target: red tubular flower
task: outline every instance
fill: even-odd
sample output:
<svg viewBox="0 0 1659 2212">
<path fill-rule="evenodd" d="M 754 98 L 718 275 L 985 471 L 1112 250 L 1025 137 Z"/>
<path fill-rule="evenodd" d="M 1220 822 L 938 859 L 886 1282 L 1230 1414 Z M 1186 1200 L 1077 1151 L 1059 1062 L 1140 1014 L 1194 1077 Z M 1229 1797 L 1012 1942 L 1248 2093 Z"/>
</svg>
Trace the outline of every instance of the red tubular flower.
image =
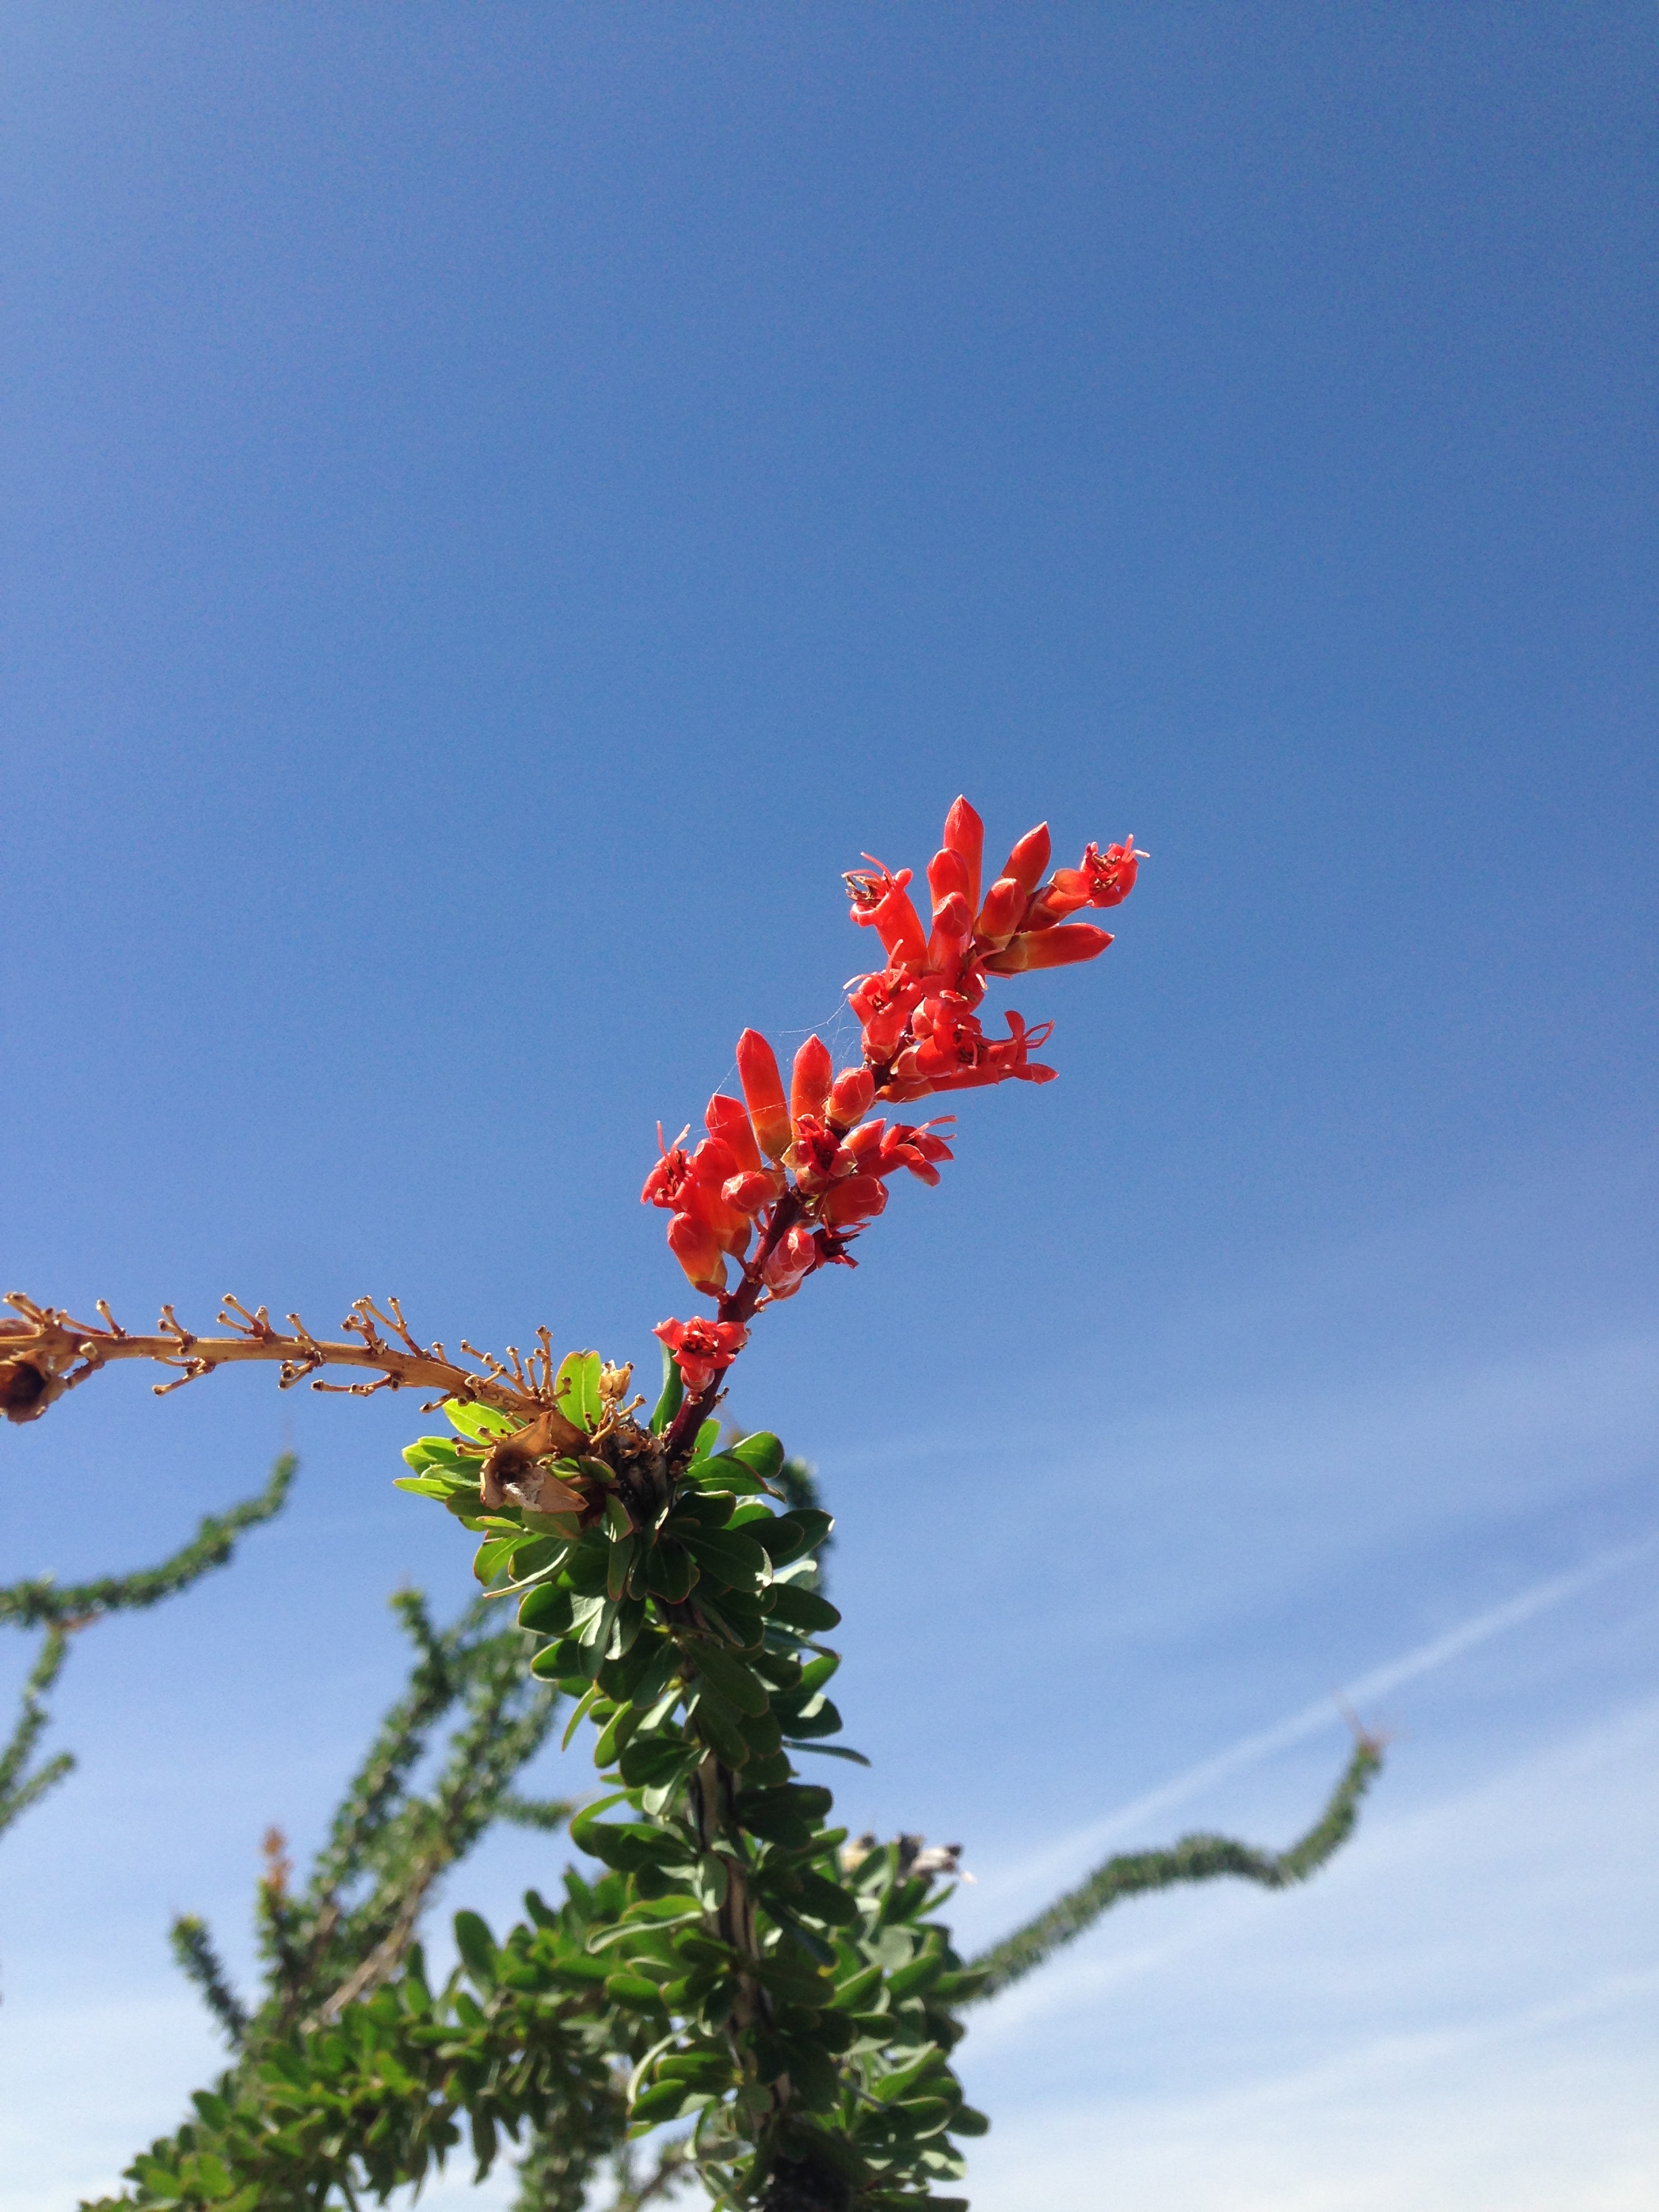
<svg viewBox="0 0 1659 2212">
<path fill-rule="evenodd" d="M 968 863 L 964 856 L 947 846 L 937 853 L 928 867 L 927 875 L 935 919 L 945 900 L 954 895 L 961 896 L 971 912 L 978 901 L 970 894 L 970 876 Z"/>
<path fill-rule="evenodd" d="M 991 1085 L 1012 1078 L 1041 1084 L 1055 1079 L 1055 1069 L 1029 1060 L 1030 1050 L 1042 1048 L 1052 1033 L 1053 1023 L 1045 1023 L 1030 1030 L 1017 1012 L 1010 1009 L 1007 1015 L 1010 1034 L 1006 1039 L 987 1039 L 976 1066 L 964 1066 L 957 1073 L 936 1079 L 930 1087 L 939 1091 Z"/>
<path fill-rule="evenodd" d="M 827 1119 L 831 1128 L 842 1134 L 864 1120 L 874 1098 L 874 1079 L 866 1067 L 844 1069 L 836 1079 L 830 1094 Z"/>
<path fill-rule="evenodd" d="M 940 1179 L 935 1162 L 954 1158 L 949 1145 L 933 1133 L 934 1123 L 915 1126 L 895 1124 L 886 1131 L 874 1160 L 873 1172 L 884 1177 L 902 1167 L 930 1186 L 937 1186 Z"/>
<path fill-rule="evenodd" d="M 965 866 L 967 879 L 961 887 L 971 909 L 979 906 L 983 842 L 983 823 L 974 809 L 960 795 L 949 811 L 944 825 L 944 847 L 960 856 Z"/>
<path fill-rule="evenodd" d="M 721 1186 L 721 1194 L 726 1203 L 747 1217 L 754 1217 L 782 1195 L 787 1187 L 787 1177 L 781 1170 L 759 1170 L 741 1171 Z"/>
<path fill-rule="evenodd" d="M 832 1188 L 820 1208 L 822 1218 L 832 1230 L 846 1233 L 860 1228 L 884 1211 L 889 1194 L 884 1182 L 876 1175 L 855 1175 Z"/>
<path fill-rule="evenodd" d="M 674 1148 L 665 1147 L 660 1124 L 657 1125 L 660 1158 L 647 1176 L 641 1191 L 641 1202 L 670 1209 L 677 1209 L 690 1178 L 690 1157 L 678 1140 Z"/>
<path fill-rule="evenodd" d="M 1113 940 L 1111 933 L 1091 925 L 1073 923 L 1016 935 L 1003 950 L 987 955 L 983 964 L 989 973 L 1008 975 L 1076 963 L 1098 957 Z"/>
<path fill-rule="evenodd" d="M 798 1188 L 806 1197 L 815 1197 L 854 1169 L 854 1157 L 841 1142 L 839 1136 L 817 1115 L 804 1115 L 796 1121 L 796 1136 L 787 1160 L 793 1170 Z"/>
<path fill-rule="evenodd" d="M 1103 859 L 1096 842 L 1087 845 L 1079 868 L 1055 870 L 1054 884 L 1065 896 L 1076 894 L 1075 905 L 1104 908 L 1120 903 L 1135 886 L 1139 859 L 1148 856 L 1135 848 L 1132 836 L 1121 844 L 1109 845 Z"/>
<path fill-rule="evenodd" d="M 863 1041 L 866 1058 L 872 1065 L 883 1065 L 890 1058 L 902 1037 L 911 1011 L 922 997 L 925 987 L 921 978 L 895 966 L 884 971 L 854 979 L 857 986 L 849 997 L 850 1007 L 864 1025 Z"/>
<path fill-rule="evenodd" d="M 760 1170 L 763 1162 L 753 1127 L 743 1103 L 717 1092 L 709 1101 L 704 1119 L 710 1135 L 726 1143 L 733 1156 L 734 1171 Z"/>
<path fill-rule="evenodd" d="M 853 904 L 854 919 L 861 926 L 874 926 L 892 963 L 925 963 L 927 942 L 919 917 L 907 891 L 913 871 L 902 869 L 895 876 L 869 854 L 862 857 L 871 862 L 871 872 L 849 872 L 845 878 Z"/>
<path fill-rule="evenodd" d="M 833 1060 L 828 1048 L 815 1034 L 799 1048 L 793 1063 L 790 1097 L 790 1120 L 798 1132 L 804 1115 L 821 1120 L 834 1078 Z"/>
<path fill-rule="evenodd" d="M 737 1045 L 737 1063 L 743 1091 L 762 1151 L 773 1161 L 780 1160 L 793 1139 L 789 1115 L 776 1058 L 765 1037 L 753 1029 L 745 1029 Z"/>
<path fill-rule="evenodd" d="M 804 1279 L 821 1263 L 821 1252 L 812 1232 L 805 1224 L 797 1222 L 778 1241 L 763 1265 L 763 1278 L 772 1297 L 780 1298 L 792 1296 Z"/>
<path fill-rule="evenodd" d="M 1013 878 L 1029 896 L 1036 892 L 1048 866 L 1052 847 L 1048 824 L 1044 822 L 1017 841 L 1001 872 L 1002 877 Z"/>
<path fill-rule="evenodd" d="M 700 1316 L 688 1322 L 671 1319 L 658 1326 L 653 1332 L 667 1347 L 681 1371 L 687 1389 L 695 1396 L 730 1365 L 747 1343 L 748 1331 L 740 1323 L 710 1322 Z"/>
<path fill-rule="evenodd" d="M 979 1021 L 961 995 L 946 991 L 924 1000 L 911 1016 L 911 1026 L 915 1041 L 901 1050 L 893 1061 L 893 1074 L 902 1083 L 921 1082 L 933 1086 L 947 1076 L 970 1070 L 982 1063 L 986 1041 Z"/>
<path fill-rule="evenodd" d="M 1027 890 L 1011 875 L 1004 875 L 992 885 L 975 921 L 974 934 L 979 943 L 999 949 L 1007 943 L 1020 926 L 1028 901 Z"/>
<path fill-rule="evenodd" d="M 675 1212 L 670 1223 L 667 1234 L 668 1245 L 694 1286 L 709 1295 L 719 1296 L 726 1290 L 726 1260 L 719 1237 L 707 1221 L 689 1212 Z"/>
<path fill-rule="evenodd" d="M 930 972 L 953 981 L 962 967 L 973 934 L 973 915 L 963 893 L 954 890 L 938 906 L 927 951 Z"/>
<path fill-rule="evenodd" d="M 746 1214 L 733 1207 L 722 1194 L 725 1183 L 734 1176 L 737 1164 L 731 1148 L 720 1139 L 709 1137 L 699 1145 L 690 1158 L 690 1179 L 678 1210 L 696 1214 L 710 1224 L 724 1249 L 740 1257 L 747 1244 L 750 1225 Z"/>
</svg>

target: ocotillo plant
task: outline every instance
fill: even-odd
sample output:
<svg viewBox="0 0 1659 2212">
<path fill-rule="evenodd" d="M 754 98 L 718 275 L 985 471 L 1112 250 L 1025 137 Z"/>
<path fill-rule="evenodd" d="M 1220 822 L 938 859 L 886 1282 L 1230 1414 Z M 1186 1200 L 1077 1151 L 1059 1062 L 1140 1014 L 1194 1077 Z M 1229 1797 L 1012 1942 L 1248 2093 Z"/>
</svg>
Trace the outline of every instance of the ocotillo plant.
<svg viewBox="0 0 1659 2212">
<path fill-rule="evenodd" d="M 233 2067 L 198 2098 L 192 2119 L 135 2160 L 127 2205 L 265 2209 L 321 2204 L 419 2179 L 459 2135 L 459 2120 L 490 2118 L 477 2085 L 537 2061 L 538 2041 L 488 1981 L 467 1988 L 471 1966 L 432 1996 L 414 1941 L 420 1912 L 443 1874 L 495 1819 L 556 1829 L 568 1807 L 520 1797 L 513 1784 L 552 1724 L 557 1692 L 530 1673 L 541 1638 L 490 1625 L 500 1610 L 478 1599 L 453 1627 L 434 1632 L 421 1601 L 406 1592 L 393 1601 L 416 1650 L 408 1681 L 348 1786 L 308 1879 L 295 1886 L 280 1835 L 270 1834 L 256 1902 L 264 1965 L 263 1991 L 250 2003 L 236 1996 L 202 1923 L 181 1917 L 173 1926 L 174 1951 L 234 2047 Z M 610 2070 L 581 2066 L 547 2077 L 547 2096 L 522 2107 L 532 2135 L 520 2168 L 514 2212 L 634 2212 L 669 2193 L 692 2170 L 692 2136 L 681 2131 L 636 2154 L 629 2138 L 629 2069 L 611 2051 L 629 2039 L 620 2008 L 607 2014 L 590 1986 L 579 2009 L 593 2049 L 610 2056 Z M 1307 1877 L 1344 1839 L 1377 1758 L 1363 1741 L 1318 1824 L 1287 1851 L 1274 1855 L 1217 1836 L 1188 1836 L 1170 1850 L 1120 1855 L 972 1964 L 980 2002 L 1034 1970 L 1117 1901 L 1151 1889 L 1233 1875 L 1278 1887 Z M 627 1887 L 616 1875 L 567 1888 L 568 1903 L 582 1905 L 594 1956 L 603 1957 Z M 569 1967 L 546 1972 L 545 1905 L 534 1898 L 532 1927 L 508 1935 L 500 1952 L 538 1961 L 520 1987 L 554 2000 Z M 926 1882 L 954 1873 L 956 1851 L 903 1836 L 890 1850 L 896 1873 Z M 433 1734 L 458 1705 L 462 1711 L 434 1782 L 416 1790 L 410 1778 Z M 780 1478 L 792 1504 L 818 1505 L 810 1469 L 788 1461 Z M 457 1931 L 487 1974 L 496 1951 L 468 1913 Z M 860 1871 L 878 1848 L 869 1836 L 838 1852 L 836 1879 Z M 475 2129 L 475 2142 L 487 2160 L 489 2136 Z"/>
<path fill-rule="evenodd" d="M 1112 940 L 1075 915 L 1127 896 L 1141 856 L 1129 840 L 1051 872 L 1047 826 L 1023 836 L 986 889 L 979 817 L 958 799 L 927 873 L 932 915 L 925 927 L 908 885 L 875 860 L 847 878 L 854 921 L 874 931 L 884 961 L 848 988 L 863 1036 L 861 1063 L 840 1072 L 816 1036 L 796 1053 L 788 1088 L 766 1039 L 747 1030 L 737 1046 L 742 1098 L 714 1096 L 696 1148 L 662 1145 L 641 1195 L 667 1211 L 670 1249 L 712 1311 L 660 1322 L 665 1381 L 648 1421 L 629 1393 L 633 1367 L 581 1352 L 557 1359 L 549 1332 L 501 1360 L 460 1343 L 469 1365 L 416 1340 L 397 1302 L 357 1301 L 337 1342 L 227 1299 L 221 1337 L 196 1336 L 166 1307 L 156 1335 L 129 1335 L 100 1304 L 100 1328 L 14 1295 L 0 1395 L 12 1419 L 32 1419 L 108 1363 L 142 1357 L 176 1369 L 169 1390 L 234 1362 L 276 1361 L 283 1382 L 359 1394 L 416 1385 L 434 1390 L 453 1431 L 412 1444 L 404 1487 L 441 1502 L 480 1539 L 473 1571 L 484 1589 L 519 1596 L 519 1622 L 542 1641 L 532 1669 L 577 1701 L 570 1732 L 587 1719 L 609 1793 L 571 1822 L 572 1838 L 610 1870 L 596 1887 L 568 1876 L 563 1906 L 532 1900 L 532 1923 L 498 1944 L 473 1915 L 458 1921 L 459 1949 L 479 1998 L 432 1998 L 416 1965 L 353 2010 L 354 2028 L 313 2054 L 334 2066 L 331 2112 L 374 2115 L 362 2156 L 370 2187 L 410 2172 L 417 2143 L 393 2155 L 395 2095 L 437 2149 L 429 2116 L 466 2108 L 481 2165 L 494 2153 L 497 2125 L 548 2124 L 565 2100 L 600 2095 L 607 2059 L 626 2057 L 631 2127 L 693 2116 L 687 2157 L 720 2206 L 813 2212 L 961 2204 L 932 2192 L 964 2170 L 955 2139 L 982 2132 L 949 2065 L 961 2006 L 985 1983 L 953 1953 L 928 1882 L 896 1845 L 858 1853 L 829 1822 L 832 1793 L 799 1778 L 798 1755 L 849 1757 L 828 1688 L 839 1659 L 821 1640 L 840 1617 L 814 1583 L 830 1518 L 780 1494 L 784 1447 L 768 1433 L 722 1448 L 714 1408 L 756 1320 L 828 1265 L 848 1265 L 901 1168 L 932 1185 L 951 1155 L 939 1121 L 900 1121 L 890 1109 L 1009 1079 L 1046 1082 L 1055 1071 L 1031 1059 L 1051 1032 L 1009 1012 L 1006 1036 L 988 1036 L 978 1012 L 991 980 L 1091 960 Z M 229 2202 L 235 2175 L 222 2163 L 191 2185 Z M 1298 1870 L 1263 1863 L 1198 1868 L 1288 1880 Z M 149 2202 L 192 2202 L 157 2170 Z M 376 1378 L 343 1385 L 319 1377 L 343 1364 Z M 202 2111 L 210 2130 L 231 2127 L 234 2111 Z"/>
<path fill-rule="evenodd" d="M 184 1591 L 205 1574 L 230 1563 L 240 1534 L 275 1516 L 285 1504 L 297 1464 L 291 1454 L 278 1458 L 264 1492 L 235 1505 L 226 1515 L 205 1516 L 191 1540 L 155 1567 L 63 1585 L 48 1575 L 29 1577 L 0 1588 L 0 1623 L 45 1632 L 37 1659 L 25 1683 L 15 1726 L 0 1756 L 0 1833 L 74 1770 L 74 1754 L 61 1751 L 30 1771 L 29 1762 L 50 1717 L 45 1700 L 61 1674 L 74 1635 L 112 1613 L 147 1609 Z"/>
</svg>

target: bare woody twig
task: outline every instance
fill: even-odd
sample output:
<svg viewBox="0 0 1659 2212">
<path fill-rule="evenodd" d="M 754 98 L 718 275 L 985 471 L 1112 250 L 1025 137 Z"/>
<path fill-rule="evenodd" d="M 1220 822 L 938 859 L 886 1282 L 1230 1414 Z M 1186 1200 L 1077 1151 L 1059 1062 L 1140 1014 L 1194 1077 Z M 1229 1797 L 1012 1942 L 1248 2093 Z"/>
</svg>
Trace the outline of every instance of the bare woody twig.
<svg viewBox="0 0 1659 2212">
<path fill-rule="evenodd" d="M 547 1332 L 540 1332 L 540 1348 L 526 1356 L 514 1351 L 511 1365 L 463 1343 L 483 1372 L 450 1360 L 441 1342 L 423 1347 L 410 1331 L 396 1297 L 384 1314 L 368 1296 L 356 1301 L 342 1325 L 351 1340 L 319 1340 L 293 1313 L 289 1334 L 274 1328 L 264 1305 L 252 1312 L 228 1295 L 218 1319 L 232 1334 L 213 1337 L 197 1335 L 180 1324 L 171 1305 L 163 1306 L 156 1334 L 134 1335 L 118 1326 L 103 1300 L 97 1304 L 103 1325 L 95 1328 L 15 1291 L 3 1299 L 19 1318 L 0 1320 L 0 1409 L 13 1423 L 33 1420 L 60 1396 L 115 1360 L 145 1359 L 179 1370 L 173 1380 L 154 1386 L 161 1395 L 228 1364 L 251 1362 L 278 1364 L 283 1389 L 309 1379 L 316 1389 L 367 1396 L 384 1389 L 416 1388 L 543 1425 L 547 1450 L 579 1449 L 586 1437 L 554 1404 L 555 1367 Z M 374 1370 L 376 1381 L 340 1384 L 315 1379 L 325 1368 Z"/>
</svg>

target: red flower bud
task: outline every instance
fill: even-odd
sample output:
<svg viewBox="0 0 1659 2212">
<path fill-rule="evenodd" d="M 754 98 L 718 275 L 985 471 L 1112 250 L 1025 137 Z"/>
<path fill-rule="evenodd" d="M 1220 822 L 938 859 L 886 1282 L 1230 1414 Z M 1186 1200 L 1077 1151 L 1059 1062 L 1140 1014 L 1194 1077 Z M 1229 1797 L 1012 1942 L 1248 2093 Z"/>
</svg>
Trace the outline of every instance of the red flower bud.
<svg viewBox="0 0 1659 2212">
<path fill-rule="evenodd" d="M 782 1195 L 787 1182 L 781 1172 L 775 1170 L 756 1170 L 741 1171 L 721 1186 L 721 1194 L 727 1205 L 750 1218 Z"/>
<path fill-rule="evenodd" d="M 1028 896 L 1036 891 L 1048 868 L 1051 853 L 1051 838 L 1046 822 L 1027 833 L 1015 843 L 1001 873 L 1016 880 Z"/>
<path fill-rule="evenodd" d="M 959 891 L 950 894 L 938 908 L 928 944 L 928 966 L 930 972 L 955 980 L 973 932 L 973 915 L 964 896 Z"/>
<path fill-rule="evenodd" d="M 874 1078 L 866 1067 L 844 1069 L 835 1079 L 830 1096 L 828 1118 L 831 1128 L 844 1133 L 863 1120 L 874 1099 Z"/>
<path fill-rule="evenodd" d="M 824 1200 L 820 1210 L 823 1221 L 833 1228 L 843 1231 L 862 1226 L 884 1211 L 889 1195 L 884 1183 L 876 1175 L 856 1175 L 838 1184 Z"/>
<path fill-rule="evenodd" d="M 779 1160 L 787 1150 L 793 1136 L 779 1066 L 770 1045 L 759 1032 L 747 1028 L 737 1045 L 737 1062 L 742 1088 L 761 1148 L 770 1159 Z"/>
<path fill-rule="evenodd" d="M 773 1297 L 791 1296 L 807 1275 L 820 1263 L 820 1255 L 811 1230 L 799 1221 L 779 1240 L 767 1257 L 761 1273 Z"/>
<path fill-rule="evenodd" d="M 999 878 L 988 893 L 975 922 L 975 938 L 996 949 L 1006 944 L 1018 927 L 1029 897 L 1026 890 L 1010 874 Z"/>
<path fill-rule="evenodd" d="M 1004 949 L 987 956 L 984 965 L 993 974 L 1007 975 L 1073 964 L 1098 957 L 1114 939 L 1109 933 L 1091 925 L 1073 923 L 1016 936 Z"/>
<path fill-rule="evenodd" d="M 668 1227 L 668 1242 L 672 1251 L 695 1286 L 711 1296 L 719 1296 L 726 1287 L 725 1256 L 718 1237 L 707 1221 L 691 1213 L 676 1212 Z"/>
<path fill-rule="evenodd" d="M 709 1101 L 704 1119 L 710 1135 L 720 1139 L 731 1149 L 736 1170 L 759 1170 L 763 1163 L 751 1122 L 742 1102 L 717 1092 Z"/>
<path fill-rule="evenodd" d="M 967 880 L 962 887 L 970 908 L 977 908 L 979 904 L 983 842 L 983 823 L 963 797 L 958 797 L 947 814 L 944 828 L 943 843 L 946 848 L 961 855 L 966 866 Z"/>
<path fill-rule="evenodd" d="M 969 873 L 967 862 L 962 854 L 947 848 L 937 854 L 928 867 L 927 873 L 935 920 L 945 901 L 953 895 L 959 895 L 971 912 L 977 901 L 969 896 Z"/>
<path fill-rule="evenodd" d="M 821 1118 L 832 1085 L 834 1074 L 833 1061 L 828 1048 L 816 1035 L 809 1037 L 797 1052 L 793 1068 L 790 1102 L 790 1117 L 798 1130 L 804 1115 Z"/>
</svg>

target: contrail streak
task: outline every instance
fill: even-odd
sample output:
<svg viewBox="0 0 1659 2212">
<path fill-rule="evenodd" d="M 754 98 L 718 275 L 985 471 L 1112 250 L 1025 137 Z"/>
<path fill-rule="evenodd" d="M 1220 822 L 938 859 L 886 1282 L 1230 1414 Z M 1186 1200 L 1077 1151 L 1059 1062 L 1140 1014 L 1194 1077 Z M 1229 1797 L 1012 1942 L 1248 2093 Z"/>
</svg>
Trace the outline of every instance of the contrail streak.
<svg viewBox="0 0 1659 2212">
<path fill-rule="evenodd" d="M 1659 1549 L 1659 1531 L 1631 1544 L 1598 1555 L 1577 1569 L 1534 1584 L 1504 1604 L 1479 1613 L 1438 1637 L 1352 1680 L 1334 1697 L 1317 1699 L 1269 1728 L 1255 1732 L 1034 1856 L 983 1882 L 981 1903 L 1003 1891 L 1050 1879 L 1058 1869 L 1092 1856 L 1119 1836 L 1200 1794 L 1215 1782 L 1262 1762 L 1267 1757 L 1340 1722 L 1340 1702 L 1359 1708 L 1403 1683 L 1436 1671 L 1474 1648 L 1558 1607 Z"/>
</svg>

